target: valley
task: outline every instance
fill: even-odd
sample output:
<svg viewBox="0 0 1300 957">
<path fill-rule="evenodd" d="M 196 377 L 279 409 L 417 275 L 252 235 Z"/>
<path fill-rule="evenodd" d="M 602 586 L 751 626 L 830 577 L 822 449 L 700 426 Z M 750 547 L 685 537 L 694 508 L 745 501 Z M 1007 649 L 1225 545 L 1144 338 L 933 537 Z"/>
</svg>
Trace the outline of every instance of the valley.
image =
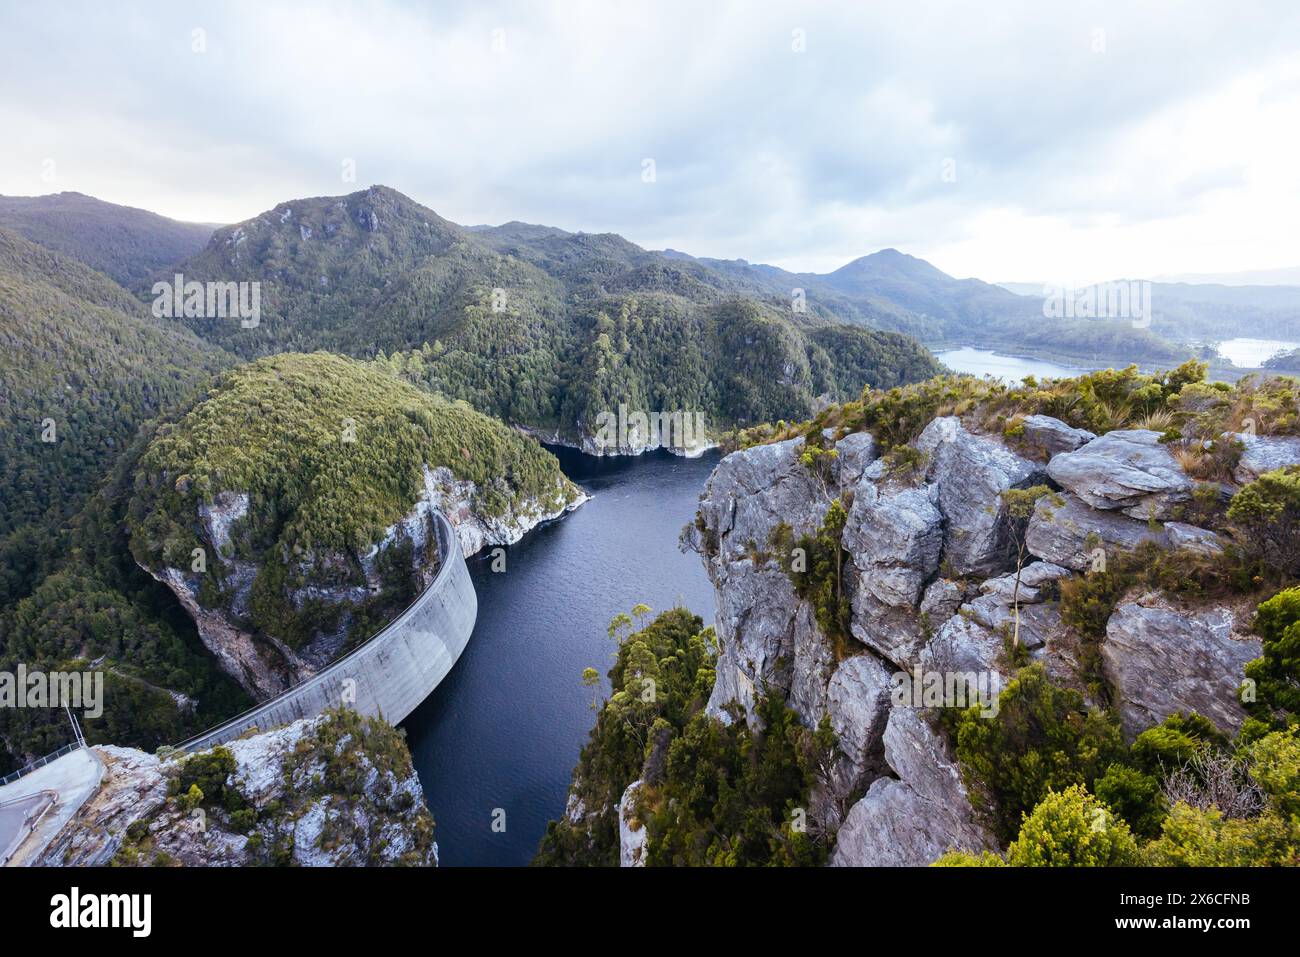
<svg viewBox="0 0 1300 957">
<path fill-rule="evenodd" d="M 1127 792 L 1173 787 L 1132 742 L 1156 732 L 1218 742 L 1224 761 L 1285 760 L 1286 663 L 1274 661 L 1275 634 L 1249 616 L 1276 594 L 1286 631 L 1290 541 L 1270 523 L 1300 462 L 1293 379 L 1254 375 L 1236 362 L 1286 366 L 1294 340 L 1238 335 L 1198 343 L 1206 294 L 1181 291 L 1182 338 L 1152 300 L 1153 322 L 1043 318 L 1043 299 L 946 273 L 890 248 L 823 275 L 645 250 L 619 237 L 524 225 L 462 228 L 394 190 L 378 186 L 343 196 L 289 201 L 207 239 L 87 197 L 0 205 L 0 315 L 11 343 L 3 399 L 28 426 L 0 447 L 7 492 L 0 520 L 0 665 L 95 666 L 107 672 L 105 709 L 84 727 L 106 764 L 100 798 L 67 822 L 48 850 L 87 863 L 204 863 L 205 851 L 180 829 L 187 806 L 218 816 L 224 863 L 667 864 L 906 865 L 1016 861 L 1041 851 L 1016 825 L 1060 797 L 1074 814 L 1102 794 L 1118 809 L 1115 864 L 1195 851 L 1160 833 L 1169 807 Z M 433 516 L 445 516 L 466 557 L 479 611 L 472 637 L 394 739 L 386 722 L 364 728 L 367 761 L 389 776 L 357 806 L 355 847 L 316 826 L 346 802 L 347 772 L 320 751 L 313 772 L 291 755 L 333 738 L 348 713 L 326 710 L 278 729 L 258 727 L 194 757 L 195 795 L 170 745 L 301 684 L 379 631 L 438 575 Z M 1070 747 L 1107 754 L 1109 766 L 1079 765 L 1012 796 L 973 729 L 997 735 L 999 710 L 1041 707 L 1091 729 Z M 1205 646 L 1226 669 L 1276 690 L 1268 708 L 1240 707 L 1220 685 L 1145 694 L 1166 631 L 1213 643 L 1224 614 L 1234 643 Z M 61 714 L 9 709 L 0 715 L 0 770 L 11 771 L 66 743 Z M 914 694 L 883 704 L 891 668 L 926 681 L 949 666 L 971 676 L 986 727 Z M 238 783 L 265 774 L 324 776 L 286 819 L 283 794 Z M 189 285 L 243 295 L 256 316 L 183 299 Z M 1235 332 L 1262 318 L 1248 291 L 1231 293 Z M 1104 586 L 1081 557 L 1094 537 L 1115 566 Z M 114 259 L 101 246 L 103 221 L 139 245 Z M 1273 853 L 1248 834 L 1234 861 Z M 1205 559 L 1234 568 L 1226 584 L 1206 578 Z M 1082 478 L 1057 464 L 1074 453 L 1092 464 Z M 681 807 L 698 786 L 717 804 Z M 1291 309 L 1285 293 L 1265 292 L 1273 310 Z M 391 849 L 374 836 L 385 827 L 403 835 Z M 160 284 L 172 309 L 150 308 Z"/>
</svg>

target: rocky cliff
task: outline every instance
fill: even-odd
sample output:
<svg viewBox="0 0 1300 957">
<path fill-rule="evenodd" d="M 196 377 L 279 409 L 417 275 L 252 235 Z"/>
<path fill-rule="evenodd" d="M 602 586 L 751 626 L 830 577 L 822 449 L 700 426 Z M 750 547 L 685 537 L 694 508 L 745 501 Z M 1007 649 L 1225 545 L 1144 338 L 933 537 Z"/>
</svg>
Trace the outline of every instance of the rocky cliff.
<svg viewBox="0 0 1300 957">
<path fill-rule="evenodd" d="M 752 447 L 724 457 L 706 485 L 696 523 L 683 537 L 702 557 L 716 593 L 717 675 L 708 710 L 726 722 L 733 701 L 752 724 L 762 688 L 781 696 L 809 728 L 828 717 L 841 757 L 812 810 L 828 833 L 837 831 L 833 865 L 925 865 L 953 847 L 977 852 L 997 844 L 972 800 L 935 706 L 952 706 L 952 688 L 980 691 L 972 700 L 995 711 L 998 691 L 1026 663 L 1040 661 L 1055 682 L 1108 698 L 1129 737 L 1177 712 L 1197 712 L 1232 733 L 1246 717 L 1239 699 L 1245 664 L 1260 655 L 1260 640 L 1249 632 L 1253 603 L 1192 599 L 1139 587 L 1119 596 L 1096 642 L 1062 619 L 1061 586 L 1145 546 L 1167 554 L 1218 555 L 1226 544 L 1215 531 L 1189 523 L 1201 486 L 1157 431 L 1131 428 L 1095 434 L 1045 415 L 1031 415 L 1006 432 L 988 434 L 958 416 L 937 416 L 907 445 L 895 445 L 887 456 L 869 432 L 834 429 Z M 836 540 L 848 638 L 830 635 L 801 571 L 835 501 L 847 512 Z M 1300 462 L 1294 439 L 1252 437 L 1250 459 L 1273 466 Z M 1017 515 L 1011 490 L 1028 490 L 1029 510 Z M 924 700 L 918 690 L 932 681 L 948 695 Z M 1235 486 L 1225 481 L 1210 496 L 1224 502 Z M 1101 686 L 1093 663 L 1099 643 Z"/>
<path fill-rule="evenodd" d="M 432 514 L 440 511 L 452 521 L 465 554 L 518 541 L 527 531 L 580 505 L 586 496 L 563 476 L 556 459 L 531 439 L 467 407 L 429 395 L 371 365 L 334 356 L 285 354 L 235 369 L 179 422 L 162 429 L 142 458 L 131 508 L 132 551 L 138 563 L 173 592 L 197 625 L 200 637 L 225 670 L 261 701 L 310 676 L 374 632 L 414 599 L 439 571 Z"/>
<path fill-rule="evenodd" d="M 254 623 L 255 588 L 261 568 L 261 559 L 241 556 L 231 545 L 230 526 L 247 516 L 249 496 L 244 493 L 220 492 L 214 505 L 199 505 L 195 515 L 200 545 L 216 564 L 215 572 L 224 585 L 218 601 L 203 592 L 209 569 L 169 565 L 143 568 L 172 591 L 195 622 L 202 641 L 227 673 L 236 678 L 258 701 L 270 698 L 317 672 L 345 651 L 358 639 L 401 610 L 401 598 L 384 600 L 388 594 L 413 597 L 433 580 L 439 568 L 432 513 L 438 510 L 450 520 L 466 557 L 491 546 L 515 544 L 525 533 L 582 505 L 589 497 L 560 485 L 557 500 L 527 499 L 500 515 L 490 515 L 475 507 L 479 491 L 473 482 L 458 480 L 447 467 L 423 468 L 420 496 L 410 511 L 367 547 L 308 553 L 295 563 L 295 583 L 284 588 L 289 607 L 315 622 L 305 640 L 295 646 Z"/>
<path fill-rule="evenodd" d="M 133 749 L 109 746 L 96 749 L 106 768 L 100 787 L 47 846 L 37 864 L 49 866 L 107 865 L 232 866 L 259 864 L 314 866 L 387 865 L 437 865 L 432 821 L 401 733 L 379 720 L 362 719 L 353 712 L 334 711 L 191 756 L 162 757 Z"/>
</svg>

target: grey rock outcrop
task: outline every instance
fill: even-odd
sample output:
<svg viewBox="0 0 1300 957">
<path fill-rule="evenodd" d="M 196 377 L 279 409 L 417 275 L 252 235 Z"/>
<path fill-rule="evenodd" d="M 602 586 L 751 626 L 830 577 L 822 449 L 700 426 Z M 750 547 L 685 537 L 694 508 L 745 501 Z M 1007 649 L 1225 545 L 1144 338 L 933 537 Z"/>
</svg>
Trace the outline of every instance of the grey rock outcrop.
<svg viewBox="0 0 1300 957">
<path fill-rule="evenodd" d="M 1042 648 L 1063 630 L 1058 603 L 1047 600 L 1046 585 L 1070 574 L 1066 568 L 1045 562 L 1035 562 L 1022 569 L 1018 599 L 1014 572 L 983 582 L 979 596 L 962 605 L 957 613 L 942 625 L 926 649 L 923 659 L 925 669 L 944 672 L 996 672 L 1008 678 L 1014 669 L 1010 667 L 1006 652 L 1016 638 L 1017 610 L 1019 619 L 1018 642 L 1031 652 Z"/>
<path fill-rule="evenodd" d="M 644 867 L 648 835 L 644 824 L 635 818 L 635 807 L 636 799 L 643 782 L 639 780 L 633 782 L 625 789 L 618 806 L 620 849 L 620 867 Z"/>
<path fill-rule="evenodd" d="M 839 797 L 846 796 L 862 783 L 867 774 L 879 765 L 882 757 L 883 737 L 890 709 L 891 672 L 871 654 L 860 654 L 840 663 L 830 680 L 827 695 L 831 728 L 836 734 L 842 757 L 834 769 L 834 792 Z"/>
<path fill-rule="evenodd" d="M 1223 554 L 1224 549 L 1218 535 L 1212 531 L 1184 523 L 1171 521 L 1165 523 L 1164 527 L 1168 544 L 1171 549 L 1188 551 L 1209 557 Z"/>
<path fill-rule="evenodd" d="M 914 708 L 897 707 L 892 710 L 883 736 L 885 760 L 897 777 L 882 777 L 873 782 L 864 797 L 854 804 L 839 831 L 831 861 L 832 866 L 926 866 L 952 848 L 978 851 L 995 847 L 994 839 L 976 818 L 958 768 L 947 745 Z"/>
<path fill-rule="evenodd" d="M 799 462 L 804 439 L 796 438 L 773 444 L 758 446 L 730 454 L 722 459 L 709 478 L 700 501 L 699 515 L 714 546 L 699 539 L 700 531 L 693 528 L 690 533 L 696 550 L 723 563 L 742 557 L 755 548 L 764 549 L 773 530 L 783 521 L 791 527 L 796 537 L 815 531 L 819 527 L 829 503 L 825 493 L 811 472 Z"/>
<path fill-rule="evenodd" d="M 716 715 L 738 701 L 752 720 L 756 691 L 765 682 L 811 727 L 826 715 L 842 749 L 826 784 L 813 788 L 812 817 L 831 831 L 840 821 L 832 863 L 839 865 L 928 864 L 951 848 L 982 851 L 995 843 L 975 814 L 948 744 L 913 706 L 896 699 L 900 672 L 911 682 L 976 675 L 961 704 L 980 703 L 1003 688 L 1023 659 L 1043 662 L 1053 682 L 1095 695 L 1080 636 L 1062 621 L 1057 583 L 1148 542 L 1211 556 L 1224 546 L 1212 531 L 1172 520 L 1194 486 L 1153 431 L 1127 430 L 1096 437 L 1047 417 L 1031 417 L 1022 446 L 1054 457 L 1045 467 L 1011 450 L 1000 438 L 974 433 L 953 416 L 933 420 L 914 443 L 923 463 L 907 477 L 892 472 L 866 432 L 841 438 L 829 488 L 798 460 L 802 439 L 744 450 L 724 459 L 705 488 L 698 524 L 684 536 L 703 556 L 716 593 L 720 652 L 710 709 Z M 1243 664 L 1259 654 L 1259 641 L 1239 634 L 1222 609 L 1187 612 L 1146 601 L 1121 605 L 1102 644 L 1103 664 L 1131 735 L 1175 710 L 1198 710 L 1230 730 L 1242 720 L 1235 696 Z M 784 521 L 796 537 L 818 530 L 831 497 L 850 505 L 841 541 L 852 637 L 866 647 L 843 648 L 821 632 L 810 603 L 797 598 L 780 555 L 771 554 L 772 531 Z M 1049 475 L 1065 488 L 1039 500 L 1026 530 L 1027 560 L 1017 583 L 1003 492 L 1049 481 Z M 1017 628 L 1023 652 L 1010 646 Z"/>
<path fill-rule="evenodd" d="M 1048 459 L 1060 453 L 1074 451 L 1096 438 L 1095 433 L 1072 427 L 1058 419 L 1042 414 L 1024 416 L 1021 422 L 1023 429 L 1022 440 L 1025 445 Z"/>
<path fill-rule="evenodd" d="M 1029 551 L 1041 559 L 1077 571 L 1093 567 L 1096 548 L 1108 556 L 1117 551 L 1131 551 L 1143 542 L 1152 542 L 1163 547 L 1168 542 L 1163 528 L 1110 511 L 1092 509 L 1069 492 L 1059 497 L 1060 504 L 1051 496 L 1045 496 L 1038 501 L 1028 524 L 1025 541 Z"/>
<path fill-rule="evenodd" d="M 938 490 L 932 486 L 916 487 L 880 487 L 869 481 L 862 481 L 857 485 L 841 541 L 860 572 L 860 586 L 882 603 L 896 607 L 919 604 L 924 586 L 938 569 L 943 542 L 943 517 L 938 507 Z"/>
<path fill-rule="evenodd" d="M 1261 640 L 1240 632 L 1232 609 L 1219 607 L 1197 612 L 1181 611 L 1150 595 L 1120 604 L 1110 618 L 1101 650 L 1103 673 L 1116 692 L 1124 731 L 1130 737 L 1176 712 L 1197 711 L 1227 732 L 1237 731 L 1246 717 L 1239 698 L 1245 664 L 1261 655 Z"/>
<path fill-rule="evenodd" d="M 898 667 L 906 668 L 916 661 L 930 634 L 921 616 L 910 606 L 893 606 L 880 601 L 862 584 L 863 573 L 853 566 L 848 569 L 852 613 L 850 627 L 852 636 Z"/>
<path fill-rule="evenodd" d="M 757 691 L 764 684 L 790 696 L 806 722 L 815 723 L 824 712 L 830 650 L 821 638 L 811 607 L 798 599 L 782 562 L 790 558 L 765 553 L 771 534 L 784 521 L 797 538 L 819 528 L 829 504 L 826 491 L 798 458 L 804 442 L 799 438 L 729 454 L 716 466 L 701 497 L 697 524 L 687 527 L 684 541 L 702 555 L 717 598 L 715 628 L 719 643 L 717 678 L 708 706 L 711 713 L 727 720 L 726 704 L 737 701 L 752 720 Z"/>
<path fill-rule="evenodd" d="M 837 453 L 836 466 L 836 476 L 841 487 L 848 488 L 856 485 L 865 471 L 880 456 L 880 450 L 873 436 L 867 432 L 858 432 L 849 434 L 836 441 L 834 448 Z"/>
<path fill-rule="evenodd" d="M 1150 430 L 1132 429 L 1109 432 L 1075 451 L 1058 454 L 1048 463 L 1048 474 L 1055 482 L 1072 492 L 1087 505 L 1099 510 L 1118 510 L 1139 519 L 1171 517 L 1173 506 L 1188 500 L 1196 484 L 1182 469 L 1171 451 L 1159 441 L 1160 433 Z"/>
<path fill-rule="evenodd" d="M 926 589 L 919 607 L 920 611 L 932 625 L 944 622 L 952 616 L 965 601 L 968 595 L 969 587 L 963 582 L 959 580 L 940 578 L 933 581 Z"/>
<path fill-rule="evenodd" d="M 956 575 L 988 575 L 1002 571 L 1007 565 L 1008 530 L 1005 506 L 1000 496 L 1008 489 L 1032 484 L 1043 477 L 1042 467 L 1010 450 L 997 438 L 968 432 L 956 417 L 935 418 L 915 441 L 916 448 L 928 458 L 926 477 L 938 490 L 938 503 L 945 521 L 943 559 Z"/>
<path fill-rule="evenodd" d="M 1002 634 L 975 619 L 972 615 L 959 612 L 942 625 L 922 653 L 922 666 L 925 671 L 947 674 L 958 673 L 1004 673 L 1007 669 L 1003 663 L 1007 642 Z"/>
<path fill-rule="evenodd" d="M 1242 443 L 1243 452 L 1233 474 L 1234 480 L 1243 485 L 1253 481 L 1266 472 L 1292 465 L 1300 465 L 1300 436 L 1261 436 L 1244 433 L 1229 433 L 1230 437 Z"/>
<path fill-rule="evenodd" d="M 153 864 L 160 859 L 186 866 L 242 866 L 259 862 L 258 851 L 290 832 L 291 863 L 303 866 L 338 866 L 352 864 L 437 864 L 437 846 L 431 841 L 432 825 L 418 778 L 408 764 L 405 776 L 381 769 L 366 751 L 353 745 L 359 789 L 343 797 L 318 786 L 324 768 L 318 764 L 291 765 L 300 743 L 311 740 L 330 716 L 323 715 L 229 743 L 236 767 L 226 786 L 236 786 L 258 814 L 258 823 L 247 833 L 237 828 L 219 808 L 187 811 L 168 798 L 168 785 L 180 765 L 134 749 L 106 746 L 96 748 L 107 769 L 99 787 L 47 846 L 36 864 L 52 866 L 101 866 L 113 861 L 123 847 L 133 843 L 127 831 L 138 830 L 133 853 L 119 863 Z"/>
</svg>

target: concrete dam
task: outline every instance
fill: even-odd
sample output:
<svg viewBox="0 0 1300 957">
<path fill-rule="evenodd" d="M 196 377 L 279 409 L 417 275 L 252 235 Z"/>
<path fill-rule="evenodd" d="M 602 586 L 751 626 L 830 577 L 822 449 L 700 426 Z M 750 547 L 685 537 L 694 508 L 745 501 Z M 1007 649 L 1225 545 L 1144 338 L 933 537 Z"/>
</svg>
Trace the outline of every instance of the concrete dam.
<svg viewBox="0 0 1300 957">
<path fill-rule="evenodd" d="M 434 511 L 433 518 L 440 567 L 432 583 L 400 615 L 370 639 L 308 679 L 236 717 L 175 747 L 180 752 L 196 752 L 227 742 L 255 730 L 264 731 L 341 706 L 396 724 L 409 715 L 438 685 L 451 670 L 470 639 L 477 617 L 477 598 L 457 535 L 446 517 Z M 37 857 L 59 831 L 97 790 L 104 775 L 104 763 L 79 735 L 77 741 L 6 777 L 0 787 L 0 866 L 19 866 Z"/>
<path fill-rule="evenodd" d="M 366 716 L 381 717 L 395 725 L 405 718 L 434 690 L 455 664 L 470 638 L 477 616 L 477 598 L 458 538 L 448 519 L 439 512 L 432 512 L 440 565 L 434 581 L 393 621 L 361 645 L 302 682 L 250 710 L 177 746 L 179 751 L 200 751 L 234 739 L 252 730 L 265 730 L 318 714 L 331 707 L 347 706 Z"/>
</svg>

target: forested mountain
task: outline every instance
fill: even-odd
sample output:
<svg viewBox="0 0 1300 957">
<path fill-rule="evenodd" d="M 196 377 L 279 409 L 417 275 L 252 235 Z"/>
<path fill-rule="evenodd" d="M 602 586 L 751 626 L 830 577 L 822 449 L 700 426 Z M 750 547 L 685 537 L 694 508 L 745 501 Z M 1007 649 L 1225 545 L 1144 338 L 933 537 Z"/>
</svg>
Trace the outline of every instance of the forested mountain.
<svg viewBox="0 0 1300 957">
<path fill-rule="evenodd" d="M 1156 321 L 1151 329 L 1136 327 L 1130 319 L 1047 319 L 1044 314 L 1044 299 L 1042 287 L 1009 289 L 974 279 L 955 279 L 923 260 L 890 248 L 859 258 L 828 274 L 793 273 L 772 266 L 711 259 L 692 260 L 739 282 L 755 284 L 774 293 L 795 288 L 805 289 L 810 311 L 824 309 L 849 321 L 905 332 L 933 345 L 961 344 L 994 349 L 1032 351 L 1060 356 L 1110 360 L 1122 365 L 1131 362 L 1175 363 L 1188 357 L 1190 350 L 1175 343 L 1186 337 L 1161 335 Z M 691 259 L 678 252 L 671 254 L 678 259 Z"/>
<path fill-rule="evenodd" d="M 262 699 L 313 673 L 385 624 L 433 579 L 439 565 L 430 513 L 441 512 L 455 525 L 468 554 L 484 543 L 509 544 L 538 522 L 559 516 L 583 498 L 563 475 L 555 458 L 535 441 L 463 404 L 434 396 L 386 373 L 380 366 L 325 353 L 286 353 L 254 361 L 225 373 L 202 400 L 176 422 L 160 426 L 139 462 L 128 517 L 133 557 L 173 591 L 195 620 L 202 638 L 228 671 Z"/>
<path fill-rule="evenodd" d="M 138 300 L 100 273 L 0 228 L 0 404 L 7 426 L 0 436 L 0 549 L 11 559 L 20 544 L 13 537 L 33 537 L 22 550 L 46 552 L 43 534 L 31 531 L 32 522 L 49 529 L 74 514 L 145 421 L 201 386 L 212 372 L 233 360 L 178 325 L 153 318 Z M 7 560 L 0 581 L 0 598 L 22 585 L 12 580 L 16 562 Z"/>
<path fill-rule="evenodd" d="M 92 740 L 159 744 L 177 739 L 235 709 L 245 700 L 236 686 L 218 676 L 176 604 L 131 562 L 122 533 L 131 462 L 155 418 L 203 388 L 213 372 L 235 360 L 180 326 L 152 317 L 141 303 L 105 275 L 0 228 L 0 405 L 7 427 L 0 431 L 0 671 L 12 672 L 17 663 L 53 670 L 76 661 L 98 660 L 106 673 L 105 714 L 85 727 Z M 70 732 L 60 710 L 4 708 L 0 718 L 0 769 L 66 744 Z"/>
<path fill-rule="evenodd" d="M 713 424 L 727 425 L 808 414 L 823 393 L 832 398 L 857 394 L 865 384 L 889 386 L 926 377 L 938 369 L 930 355 L 908 338 L 834 322 L 825 311 L 794 312 L 789 291 L 777 295 L 702 266 L 647 252 L 617 236 L 577 234 L 523 224 L 470 229 L 454 225 L 392 189 L 376 187 L 347 196 L 290 201 L 247 222 L 218 230 L 207 248 L 178 267 L 187 280 L 261 282 L 261 322 L 252 329 L 230 319 L 186 319 L 198 334 L 247 358 L 281 351 L 325 349 L 360 357 L 394 353 L 394 367 L 412 379 L 508 420 L 576 440 L 590 433 L 594 414 L 623 402 L 648 411 L 700 410 Z"/>
<path fill-rule="evenodd" d="M 0 226 L 11 229 L 30 241 L 79 260 L 124 285 L 129 285 L 202 249 L 213 232 L 213 226 L 173 220 L 148 211 L 109 203 L 74 191 L 33 197 L 0 197 Z"/>
</svg>

